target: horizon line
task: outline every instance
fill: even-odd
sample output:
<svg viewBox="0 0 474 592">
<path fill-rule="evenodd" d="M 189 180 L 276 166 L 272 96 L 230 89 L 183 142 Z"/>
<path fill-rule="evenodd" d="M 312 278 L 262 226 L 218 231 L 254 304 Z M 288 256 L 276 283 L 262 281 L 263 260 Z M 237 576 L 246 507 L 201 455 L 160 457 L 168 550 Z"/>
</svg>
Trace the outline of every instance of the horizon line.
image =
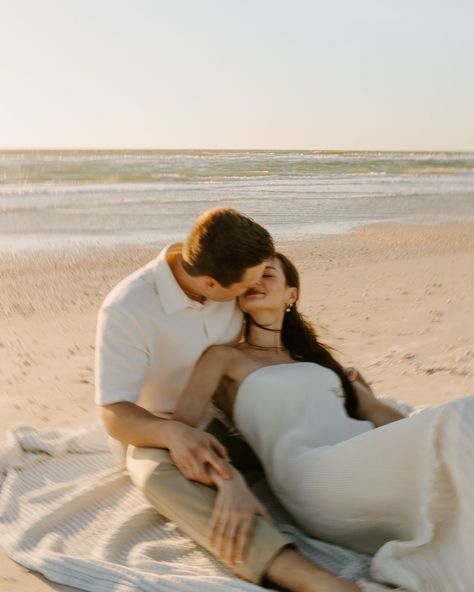
<svg viewBox="0 0 474 592">
<path fill-rule="evenodd" d="M 474 149 L 442 149 L 373 149 L 354 148 L 332 149 L 308 148 L 129 148 L 125 147 L 119 148 L 97 147 L 73 147 L 7 147 L 9 148 L 0 147 L 0 152 L 64 152 L 68 151 L 73 152 L 145 152 L 250 152 L 319 152 L 330 153 L 353 152 L 370 152 L 374 153 L 381 152 L 414 153 L 474 153 Z"/>
</svg>

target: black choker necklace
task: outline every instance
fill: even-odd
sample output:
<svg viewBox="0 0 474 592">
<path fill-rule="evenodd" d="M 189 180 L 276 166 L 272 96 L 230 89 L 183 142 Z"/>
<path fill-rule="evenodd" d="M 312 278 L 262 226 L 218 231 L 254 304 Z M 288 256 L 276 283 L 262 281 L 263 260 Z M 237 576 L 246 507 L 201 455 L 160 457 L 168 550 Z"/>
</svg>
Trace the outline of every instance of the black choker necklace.
<svg viewBox="0 0 474 592">
<path fill-rule="evenodd" d="M 279 352 L 284 351 L 288 351 L 286 347 L 282 346 L 262 346 L 255 344 L 249 343 L 251 342 L 246 341 L 245 344 L 247 347 L 252 348 L 257 350 L 268 351 L 272 350 L 275 351 Z"/>
<path fill-rule="evenodd" d="M 281 333 L 281 329 L 274 329 L 263 326 L 258 323 L 249 315 L 250 322 L 259 328 L 263 330 L 264 330 L 277 333 Z"/>
</svg>

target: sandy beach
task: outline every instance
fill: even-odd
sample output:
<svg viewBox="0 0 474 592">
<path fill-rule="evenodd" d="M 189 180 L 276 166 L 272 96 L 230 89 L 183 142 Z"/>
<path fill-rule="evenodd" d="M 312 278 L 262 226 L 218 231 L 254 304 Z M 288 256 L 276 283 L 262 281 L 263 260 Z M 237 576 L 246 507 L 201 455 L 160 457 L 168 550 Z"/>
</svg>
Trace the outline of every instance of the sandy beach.
<svg viewBox="0 0 474 592">
<path fill-rule="evenodd" d="M 297 263 L 303 279 L 301 308 L 315 324 L 323 341 L 335 348 L 341 361 L 360 370 L 378 394 L 387 394 L 415 405 L 440 404 L 474 391 L 474 324 L 472 320 L 472 305 L 474 301 L 474 223 L 414 226 L 375 225 L 363 227 L 349 234 L 324 237 L 313 241 L 288 243 L 276 245 Z M 161 244 L 151 246 L 41 254 L 33 257 L 24 254 L 0 255 L 0 398 L 2 405 L 0 436 L 2 441 L 9 427 L 20 423 L 46 427 L 77 425 L 95 420 L 98 416 L 93 401 L 93 369 L 96 314 L 102 299 L 119 280 L 155 256 Z M 30 574 L 0 553 L 0 590 L 5 591 L 67 589 Z"/>
</svg>

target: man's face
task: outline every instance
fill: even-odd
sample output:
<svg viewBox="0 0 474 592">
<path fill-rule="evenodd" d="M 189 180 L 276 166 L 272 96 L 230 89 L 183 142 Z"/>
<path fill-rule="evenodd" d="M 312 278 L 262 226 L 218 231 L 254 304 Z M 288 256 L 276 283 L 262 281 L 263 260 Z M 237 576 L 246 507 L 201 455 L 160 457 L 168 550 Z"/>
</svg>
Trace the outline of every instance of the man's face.
<svg viewBox="0 0 474 592">
<path fill-rule="evenodd" d="M 229 301 L 243 294 L 250 288 L 259 282 L 268 263 L 268 261 L 263 261 L 262 263 L 254 267 L 249 268 L 248 267 L 240 281 L 232 284 L 226 288 L 222 286 L 217 282 L 211 287 L 209 287 L 207 297 L 216 301 Z"/>
</svg>

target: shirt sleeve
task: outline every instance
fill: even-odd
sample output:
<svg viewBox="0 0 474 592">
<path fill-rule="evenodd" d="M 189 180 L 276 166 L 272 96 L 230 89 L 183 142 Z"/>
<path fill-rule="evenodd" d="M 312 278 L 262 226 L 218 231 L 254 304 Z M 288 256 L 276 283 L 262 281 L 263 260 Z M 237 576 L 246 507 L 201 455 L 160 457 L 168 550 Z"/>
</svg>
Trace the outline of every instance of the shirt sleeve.
<svg viewBox="0 0 474 592">
<path fill-rule="evenodd" d="M 116 306 L 108 306 L 100 310 L 98 318 L 96 341 L 95 364 L 95 402 L 99 405 L 107 405 L 123 401 L 135 402 L 139 399 L 142 385 L 148 371 L 149 363 L 149 355 L 146 340 L 138 322 L 130 313 Z"/>
</svg>

